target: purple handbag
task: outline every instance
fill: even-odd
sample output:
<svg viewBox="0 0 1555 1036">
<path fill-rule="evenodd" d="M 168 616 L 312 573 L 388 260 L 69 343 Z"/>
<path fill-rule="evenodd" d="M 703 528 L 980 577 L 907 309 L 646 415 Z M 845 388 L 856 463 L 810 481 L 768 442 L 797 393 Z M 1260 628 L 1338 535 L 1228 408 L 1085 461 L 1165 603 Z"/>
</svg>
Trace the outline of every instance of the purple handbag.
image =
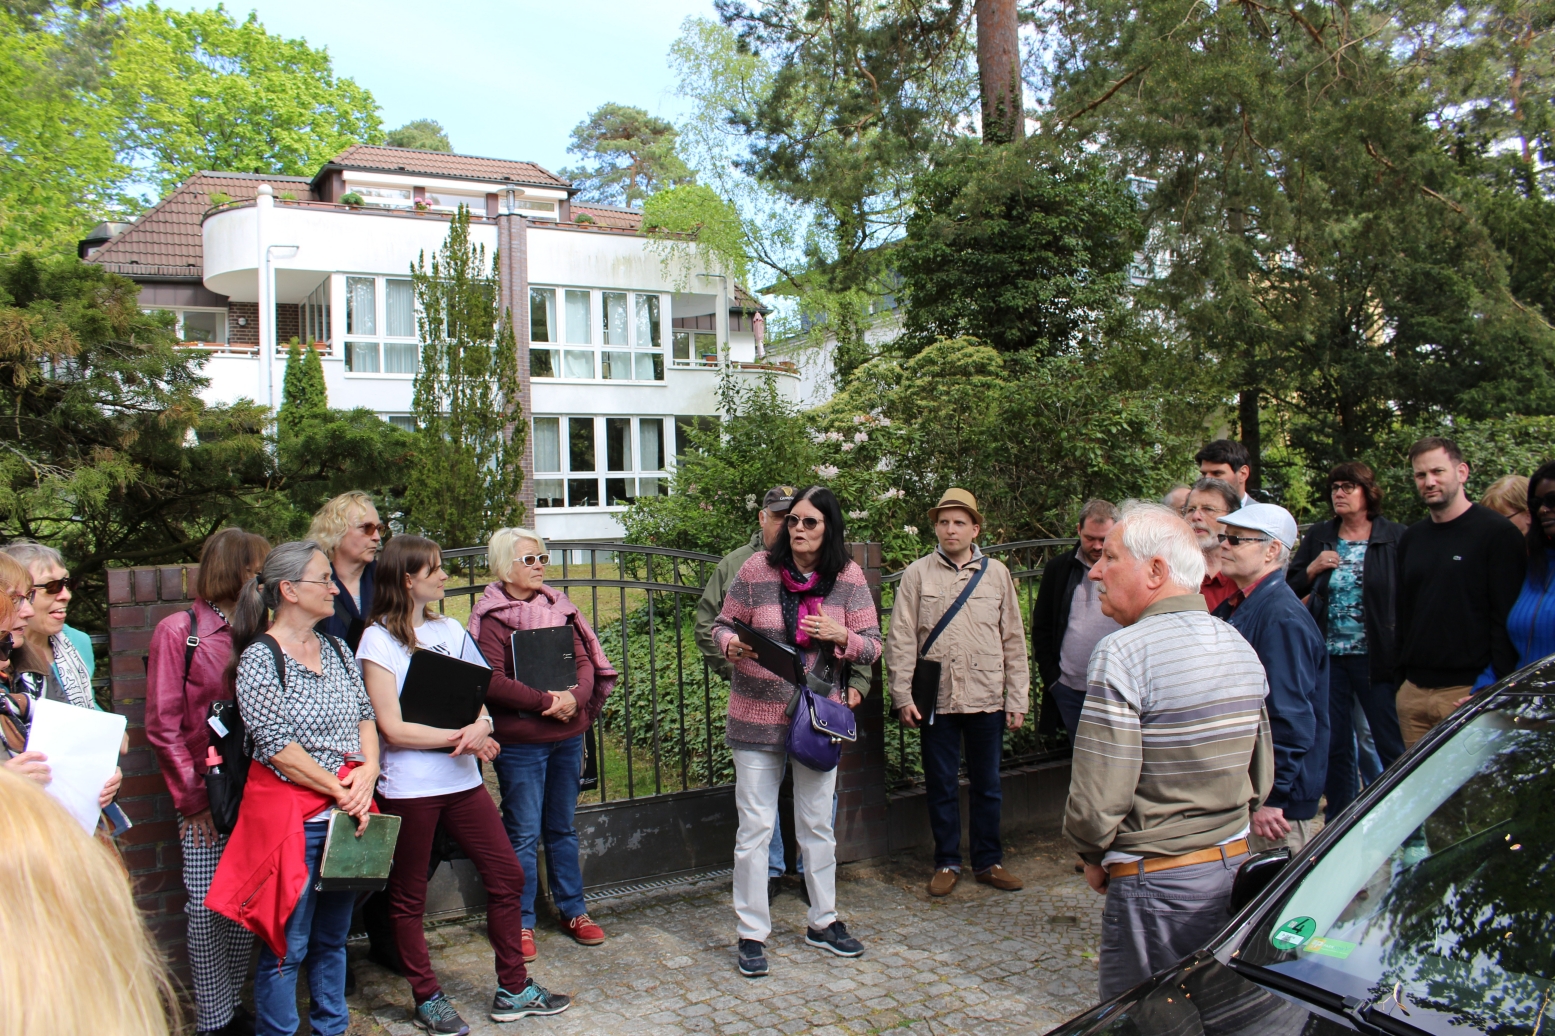
<svg viewBox="0 0 1555 1036">
<path fill-rule="evenodd" d="M 813 693 L 807 685 L 801 685 L 790 727 L 787 746 L 788 753 L 798 762 L 818 772 L 826 772 L 835 769 L 839 763 L 843 743 L 857 741 L 856 716 L 845 704 Z"/>
</svg>

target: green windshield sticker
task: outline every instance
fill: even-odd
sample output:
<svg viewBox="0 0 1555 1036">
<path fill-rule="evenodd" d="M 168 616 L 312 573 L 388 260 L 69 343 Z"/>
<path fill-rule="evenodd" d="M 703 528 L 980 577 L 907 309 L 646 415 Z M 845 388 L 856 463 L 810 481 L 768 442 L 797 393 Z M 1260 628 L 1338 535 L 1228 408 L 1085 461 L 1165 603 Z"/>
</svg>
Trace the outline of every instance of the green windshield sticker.
<svg viewBox="0 0 1555 1036">
<path fill-rule="evenodd" d="M 1308 940 L 1302 948 L 1303 952 L 1314 953 L 1344 959 L 1351 955 L 1356 947 L 1355 943 L 1320 937 L 1316 937 Z"/>
<path fill-rule="evenodd" d="M 1277 929 L 1271 937 L 1271 943 L 1276 950 L 1291 951 L 1300 947 L 1315 934 L 1316 924 L 1314 918 L 1302 916 L 1291 919 Z"/>
</svg>

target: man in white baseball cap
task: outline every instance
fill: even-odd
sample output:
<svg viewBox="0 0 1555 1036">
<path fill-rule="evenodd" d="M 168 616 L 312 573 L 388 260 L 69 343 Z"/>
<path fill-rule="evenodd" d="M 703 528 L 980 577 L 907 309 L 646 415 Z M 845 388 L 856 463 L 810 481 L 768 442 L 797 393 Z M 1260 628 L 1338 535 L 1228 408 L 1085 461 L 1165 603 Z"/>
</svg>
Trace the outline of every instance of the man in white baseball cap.
<svg viewBox="0 0 1555 1036">
<path fill-rule="evenodd" d="M 1313 833 L 1313 823 L 1325 786 L 1328 755 L 1328 654 L 1320 628 L 1282 576 L 1297 538 L 1297 523 L 1285 508 L 1273 504 L 1251 503 L 1221 518 L 1221 570 L 1239 589 L 1215 611 L 1248 640 L 1263 663 L 1269 686 L 1267 704 L 1274 744 L 1275 774 L 1272 792 L 1252 817 L 1249 845 L 1254 852 L 1285 845 L 1298 852 Z"/>
</svg>

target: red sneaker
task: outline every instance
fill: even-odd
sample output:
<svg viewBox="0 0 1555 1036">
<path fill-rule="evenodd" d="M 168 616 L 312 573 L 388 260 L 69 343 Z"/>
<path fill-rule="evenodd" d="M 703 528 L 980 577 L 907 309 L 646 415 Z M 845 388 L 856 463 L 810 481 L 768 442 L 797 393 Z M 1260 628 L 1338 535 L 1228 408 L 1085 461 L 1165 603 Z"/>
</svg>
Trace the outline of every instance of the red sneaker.
<svg viewBox="0 0 1555 1036">
<path fill-rule="evenodd" d="M 570 919 L 566 923 L 566 929 L 579 945 L 591 946 L 602 944 L 605 940 L 605 935 L 601 927 L 590 919 L 588 915 L 584 914 Z"/>
<path fill-rule="evenodd" d="M 533 962 L 538 957 L 534 934 L 534 929 L 521 929 L 521 953 L 526 964 Z"/>
</svg>

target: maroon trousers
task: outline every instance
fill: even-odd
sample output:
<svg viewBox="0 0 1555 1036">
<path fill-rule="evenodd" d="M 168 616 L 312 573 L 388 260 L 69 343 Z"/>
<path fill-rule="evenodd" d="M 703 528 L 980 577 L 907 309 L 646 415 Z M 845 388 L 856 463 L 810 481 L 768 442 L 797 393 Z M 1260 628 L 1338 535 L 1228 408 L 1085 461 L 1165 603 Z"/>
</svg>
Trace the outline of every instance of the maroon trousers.
<svg viewBox="0 0 1555 1036">
<path fill-rule="evenodd" d="M 436 994 L 441 987 L 431 965 L 423 927 L 430 855 L 438 820 L 476 866 L 488 895 L 488 936 L 495 952 L 497 980 L 503 988 L 517 993 L 528 981 L 521 946 L 523 873 L 491 797 L 483 785 L 464 792 L 407 799 L 379 799 L 382 811 L 403 818 L 387 888 L 389 916 L 413 995 L 418 1004 Z"/>
</svg>

